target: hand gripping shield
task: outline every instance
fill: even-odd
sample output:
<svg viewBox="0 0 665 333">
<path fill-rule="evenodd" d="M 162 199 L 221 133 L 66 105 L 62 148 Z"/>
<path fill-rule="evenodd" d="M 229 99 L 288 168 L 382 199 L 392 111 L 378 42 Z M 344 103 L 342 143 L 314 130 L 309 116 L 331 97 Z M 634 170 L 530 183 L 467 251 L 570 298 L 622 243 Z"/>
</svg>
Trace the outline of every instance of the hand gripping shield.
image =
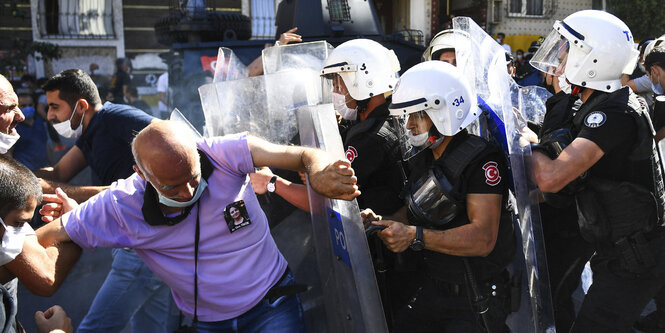
<svg viewBox="0 0 665 333">
<path fill-rule="evenodd" d="M 453 21 L 453 28 L 465 32 L 470 38 L 470 42 L 456 44 L 456 55 L 458 66 L 462 72 L 467 73 L 470 83 L 475 89 L 478 95 L 479 105 L 484 112 L 480 119 L 480 134 L 504 147 L 511 169 L 512 182 L 511 191 L 517 211 L 516 224 L 519 228 L 522 241 L 522 256 L 518 256 L 511 268 L 514 274 L 522 270 L 523 277 L 522 300 L 520 309 L 509 317 L 507 323 L 514 331 L 539 332 L 554 332 L 554 319 L 541 223 L 539 214 L 538 189 L 529 177 L 532 166 L 530 161 L 531 153 L 529 143 L 521 136 L 521 131 L 526 125 L 524 113 L 535 119 L 544 114 L 544 109 L 534 109 L 545 106 L 533 100 L 538 94 L 520 92 L 518 87 L 507 73 L 505 62 L 505 51 L 471 19 L 467 17 L 455 17 Z M 468 37 L 461 36 L 460 41 Z"/>
</svg>

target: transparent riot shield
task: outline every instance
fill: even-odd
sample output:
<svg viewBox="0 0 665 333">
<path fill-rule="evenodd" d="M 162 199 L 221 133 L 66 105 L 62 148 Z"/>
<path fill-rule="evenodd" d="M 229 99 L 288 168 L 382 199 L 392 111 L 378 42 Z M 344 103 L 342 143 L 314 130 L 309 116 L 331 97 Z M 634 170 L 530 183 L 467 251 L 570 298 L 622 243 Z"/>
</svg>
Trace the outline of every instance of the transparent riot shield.
<svg viewBox="0 0 665 333">
<path fill-rule="evenodd" d="M 325 41 L 314 41 L 316 42 L 300 43 L 267 48 L 262 51 L 262 57 L 264 74 L 271 74 L 283 71 L 295 69 L 302 69 L 307 68 L 318 72 L 322 67 L 333 48 L 330 44 Z"/>
<path fill-rule="evenodd" d="M 317 72 L 309 69 L 300 69 L 230 81 L 224 81 L 201 86 L 199 90 L 206 122 L 205 129 L 211 136 L 215 136 L 235 133 L 246 131 L 278 143 L 289 143 L 297 134 L 296 108 L 303 105 L 315 105 L 321 101 L 321 81 Z"/>
<path fill-rule="evenodd" d="M 214 83 L 218 82 L 235 80 L 248 77 L 248 69 L 239 59 L 231 49 L 224 47 L 220 47 L 218 53 L 217 59 L 213 67 L 215 72 L 214 73 L 213 81 Z"/>
<path fill-rule="evenodd" d="M 185 124 L 192 132 L 195 138 L 201 138 L 203 137 L 189 121 L 176 107 L 172 112 L 169 117 L 169 120 L 173 120 L 181 122 Z"/>
<path fill-rule="evenodd" d="M 308 187 L 312 224 L 312 234 L 316 250 L 316 255 L 325 306 L 328 332 L 387 332 L 387 327 L 367 241 L 358 206 L 356 201 L 333 200 L 323 197 Z M 345 155 L 332 103 L 314 106 L 304 106 L 297 109 L 301 144 L 322 149 L 339 159 L 344 159 Z"/>
<path fill-rule="evenodd" d="M 523 270 L 523 281 L 527 284 L 522 286 L 522 302 L 520 310 L 510 316 L 507 322 L 514 332 L 555 332 L 552 302 L 539 209 L 539 190 L 530 177 L 532 171 L 530 143 L 521 136 L 521 131 L 526 125 L 524 113 L 535 120 L 537 115 L 544 115 L 544 100 L 539 105 L 537 92 L 530 95 L 518 92 L 521 97 L 516 98 L 516 106 L 513 102 L 514 89 L 520 89 L 508 75 L 505 58 L 505 50 L 469 17 L 455 17 L 453 21 L 453 28 L 461 32 L 455 34 L 457 66 L 467 73 L 470 83 L 475 87 L 482 110 L 486 113 L 480 118 L 485 120 L 485 129 L 481 128 L 481 134 L 489 136 L 507 149 L 511 174 L 511 191 L 517 211 L 517 224 L 520 230 L 523 257 L 516 261 L 513 268 Z"/>
</svg>

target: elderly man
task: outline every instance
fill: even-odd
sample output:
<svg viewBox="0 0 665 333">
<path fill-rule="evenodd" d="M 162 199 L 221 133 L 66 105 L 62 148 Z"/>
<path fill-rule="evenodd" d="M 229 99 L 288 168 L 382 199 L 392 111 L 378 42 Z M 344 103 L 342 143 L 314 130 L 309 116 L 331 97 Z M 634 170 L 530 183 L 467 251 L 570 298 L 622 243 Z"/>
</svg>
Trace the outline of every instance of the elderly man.
<svg viewBox="0 0 665 333">
<path fill-rule="evenodd" d="M 283 288 L 293 283 L 293 276 L 270 234 L 267 220 L 258 203 L 247 175 L 260 166 L 306 171 L 313 189 L 327 196 L 350 200 L 359 195 L 354 174 L 347 161 L 330 162 L 324 152 L 309 148 L 275 145 L 245 133 L 196 141 L 184 125 L 169 120 L 152 123 L 137 135 L 132 145 L 136 162 L 134 175 L 117 183 L 69 213 L 38 231 L 41 244 L 48 245 L 72 241 L 87 249 L 98 247 L 132 247 L 155 274 L 171 287 L 176 303 L 183 313 L 193 318 L 200 331 L 224 331 L 236 326 L 239 331 L 271 331 L 298 332 L 304 330 L 301 305 L 292 287 Z M 246 221 L 237 226 L 228 222 L 231 208 L 239 209 Z"/>
<path fill-rule="evenodd" d="M 19 137 L 19 136 L 15 128 L 19 122 L 22 122 L 25 118 L 19 107 L 18 98 L 11 84 L 4 76 L 0 74 L 0 154 L 4 154 L 15 144 Z"/>
</svg>

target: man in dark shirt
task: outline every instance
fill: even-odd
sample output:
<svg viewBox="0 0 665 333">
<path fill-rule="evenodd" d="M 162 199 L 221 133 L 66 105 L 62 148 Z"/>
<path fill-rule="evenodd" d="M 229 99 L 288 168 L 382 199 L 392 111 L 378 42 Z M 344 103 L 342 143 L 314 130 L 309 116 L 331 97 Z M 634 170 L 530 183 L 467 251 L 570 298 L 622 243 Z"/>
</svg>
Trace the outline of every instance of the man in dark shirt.
<svg viewBox="0 0 665 333">
<path fill-rule="evenodd" d="M 113 95 L 113 103 L 120 104 L 124 104 L 126 103 L 124 99 L 127 93 L 127 89 L 131 86 L 131 78 L 129 74 L 130 67 L 131 63 L 129 59 L 125 58 L 120 58 L 116 60 L 116 72 L 113 76 L 111 80 L 110 86 L 110 90 Z"/>
</svg>

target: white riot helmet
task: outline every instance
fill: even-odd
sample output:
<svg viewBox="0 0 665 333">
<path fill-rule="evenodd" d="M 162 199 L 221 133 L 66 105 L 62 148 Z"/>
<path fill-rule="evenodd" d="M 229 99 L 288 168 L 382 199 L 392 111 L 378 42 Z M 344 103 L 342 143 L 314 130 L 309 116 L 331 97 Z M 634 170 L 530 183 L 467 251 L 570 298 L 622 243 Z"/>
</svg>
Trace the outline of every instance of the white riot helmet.
<svg viewBox="0 0 665 333">
<path fill-rule="evenodd" d="M 386 48 L 377 42 L 367 39 L 355 39 L 343 43 L 334 49 L 328 57 L 321 72 L 321 76 L 329 77 L 333 74 L 338 74 L 342 79 L 351 97 L 357 101 L 365 100 L 374 96 L 393 90 L 397 79 L 400 68 L 399 61 L 393 51 Z"/>
<path fill-rule="evenodd" d="M 665 48 L 665 35 L 663 35 L 652 41 L 645 47 L 644 56 L 645 59 L 654 49 L 661 49 Z"/>
<path fill-rule="evenodd" d="M 476 95 L 458 68 L 445 62 L 437 61 L 427 61 L 414 66 L 403 74 L 399 80 L 393 92 L 392 102 L 389 107 L 390 114 L 398 119 L 397 129 L 400 133 L 404 157 L 408 158 L 425 148 L 433 146 L 445 136 L 453 136 L 471 124 L 479 115 Z M 422 117 L 423 112 L 427 115 L 434 125 L 429 130 L 415 129 L 417 133 L 413 133 L 412 128 L 407 129 L 410 117 Z"/>
<path fill-rule="evenodd" d="M 606 92 L 614 92 L 622 87 L 620 79 L 623 74 L 631 74 L 639 58 L 639 52 L 636 48 L 629 28 L 620 19 L 609 13 L 597 10 L 583 10 L 570 15 L 562 21 L 557 21 L 553 24 L 554 29 L 547 37 L 531 60 L 531 65 L 543 72 L 557 76 L 565 73 L 566 79 L 574 85 Z"/>
<path fill-rule="evenodd" d="M 423 61 L 438 60 L 436 56 L 434 60 L 432 55 L 440 51 L 448 50 L 455 51 L 455 44 L 454 29 L 448 29 L 438 32 L 432 39 L 428 47 L 424 52 L 422 57 Z"/>
</svg>

